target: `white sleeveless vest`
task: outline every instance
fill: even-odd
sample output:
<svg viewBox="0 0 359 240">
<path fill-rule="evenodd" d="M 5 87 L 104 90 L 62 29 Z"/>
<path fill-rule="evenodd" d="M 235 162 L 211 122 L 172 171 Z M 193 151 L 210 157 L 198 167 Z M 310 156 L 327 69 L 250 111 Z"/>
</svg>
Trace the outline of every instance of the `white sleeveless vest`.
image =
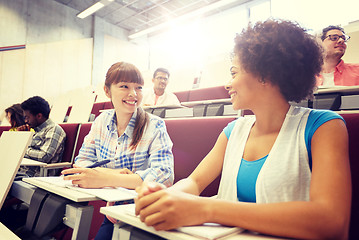
<svg viewBox="0 0 359 240">
<path fill-rule="evenodd" d="M 288 112 L 275 142 L 262 168 L 259 173 L 256 184 L 256 203 L 268 203 L 292 201 L 309 201 L 309 193 L 311 176 L 311 172 L 308 161 L 309 161 L 307 149 L 305 144 L 304 133 L 310 109 L 291 106 Z M 237 176 L 244 150 L 250 130 L 255 121 L 255 116 L 247 116 L 237 120 L 230 137 L 227 146 L 223 165 L 221 182 L 219 187 L 218 198 L 234 201 L 238 201 L 237 196 Z"/>
</svg>

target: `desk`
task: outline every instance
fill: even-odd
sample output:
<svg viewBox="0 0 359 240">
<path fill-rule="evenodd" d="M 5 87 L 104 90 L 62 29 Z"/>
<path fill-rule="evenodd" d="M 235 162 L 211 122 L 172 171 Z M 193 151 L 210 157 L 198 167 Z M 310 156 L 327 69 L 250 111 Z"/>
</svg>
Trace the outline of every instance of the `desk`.
<svg viewBox="0 0 359 240">
<path fill-rule="evenodd" d="M 130 240 L 130 231 L 134 228 L 138 228 L 156 235 L 166 239 L 177 240 L 198 240 L 203 239 L 173 230 L 174 231 L 157 231 L 153 228 L 147 226 L 136 217 L 126 213 L 126 209 L 133 206 L 127 205 L 117 205 L 119 206 L 103 207 L 99 211 L 104 214 L 112 217 L 121 221 L 121 225 L 119 224 L 115 224 L 112 240 Z M 221 239 L 226 240 L 246 240 L 273 239 L 284 239 L 282 238 L 278 238 L 261 235 L 256 234 L 248 232 L 244 232 L 242 233 L 236 234 L 221 238 Z"/>
<path fill-rule="evenodd" d="M 23 158 L 21 162 L 20 166 L 44 166 L 48 164 L 43 162 L 42 162 L 26 158 Z"/>
<path fill-rule="evenodd" d="M 314 94 L 318 94 L 333 93 L 358 93 L 359 91 L 359 86 L 336 86 L 328 88 L 320 87 L 317 89 L 318 90 L 314 92 Z"/>
<path fill-rule="evenodd" d="M 37 187 L 41 188 L 52 193 L 56 194 L 73 201 L 73 203 L 66 205 L 66 211 L 63 220 L 64 224 L 74 229 L 72 239 L 88 239 L 88 236 L 90 229 L 93 212 L 93 206 L 86 206 L 82 203 L 86 203 L 89 201 L 95 201 L 100 199 L 92 195 L 81 192 L 71 189 L 54 185 L 39 181 L 34 178 L 23 178 L 23 182 L 21 181 L 14 181 L 11 191 L 11 195 L 23 201 L 28 204 L 30 204 L 31 197 Z"/>
<path fill-rule="evenodd" d="M 18 237 L 11 231 L 5 226 L 1 223 L 0 224 L 0 239 L 13 240 L 22 240 Z"/>
<path fill-rule="evenodd" d="M 181 105 L 188 107 L 192 107 L 198 105 L 202 105 L 217 104 L 221 103 L 226 104 L 231 104 L 231 100 L 230 98 L 226 98 L 224 99 L 219 99 L 207 100 L 195 101 L 185 102 L 181 102 Z"/>
</svg>

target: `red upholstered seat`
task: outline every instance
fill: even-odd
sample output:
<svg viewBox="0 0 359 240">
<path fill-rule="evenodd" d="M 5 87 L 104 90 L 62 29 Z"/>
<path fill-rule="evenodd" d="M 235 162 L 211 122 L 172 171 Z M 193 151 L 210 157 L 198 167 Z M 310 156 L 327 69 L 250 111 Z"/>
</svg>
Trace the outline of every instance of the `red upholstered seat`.
<svg viewBox="0 0 359 240">
<path fill-rule="evenodd" d="M 108 101 L 109 102 L 105 102 L 104 105 L 103 109 L 105 110 L 108 109 L 113 109 L 114 107 L 113 108 L 112 102 Z"/>
<path fill-rule="evenodd" d="M 94 103 L 91 113 L 92 114 L 96 115 L 94 116 L 96 117 L 100 114 L 100 110 L 103 110 L 105 105 L 105 102 L 96 102 L 98 103 Z"/>
<path fill-rule="evenodd" d="M 177 97 L 180 102 L 187 102 L 189 98 L 189 92 L 190 92 L 188 89 L 187 91 L 183 91 L 175 92 L 174 93 Z"/>
<path fill-rule="evenodd" d="M 59 124 L 63 129 L 65 131 L 66 135 L 65 147 L 62 159 L 62 162 L 71 162 L 72 160 L 73 155 L 74 147 L 76 143 L 78 133 L 79 125 L 78 123 L 62 123 L 64 124 Z"/>
<path fill-rule="evenodd" d="M 223 87 L 225 86 L 215 86 L 217 87 L 203 88 L 191 90 L 190 90 L 189 94 L 188 101 L 199 101 L 206 100 L 221 99 L 230 98 L 229 94 L 228 96 L 228 91 Z"/>
<path fill-rule="evenodd" d="M 8 131 L 11 127 L 12 126 L 0 126 L 0 137 L 3 131 Z"/>
<path fill-rule="evenodd" d="M 342 114 L 342 116 L 345 120 L 348 131 L 349 137 L 349 155 L 351 172 L 352 184 L 352 196 L 351 217 L 349 235 L 349 239 L 353 240 L 355 239 L 359 239 L 359 227 L 358 229 L 359 223 L 359 113 L 351 114 Z"/>
<path fill-rule="evenodd" d="M 91 128 L 92 123 L 85 123 L 81 124 L 79 131 L 77 142 L 75 147 L 74 158 L 77 156 L 81 147 L 85 137 L 89 132 Z"/>
<path fill-rule="evenodd" d="M 165 119 L 167 130 L 171 139 L 173 142 L 174 166 L 175 176 L 175 182 L 181 179 L 188 177 L 197 166 L 203 158 L 207 155 L 214 145 L 219 135 L 228 123 L 235 119 L 234 117 L 227 117 L 223 118 L 198 118 L 176 119 Z M 202 192 L 201 196 L 211 196 L 216 195 L 218 191 L 219 181 L 220 178 L 218 178 Z"/>
</svg>

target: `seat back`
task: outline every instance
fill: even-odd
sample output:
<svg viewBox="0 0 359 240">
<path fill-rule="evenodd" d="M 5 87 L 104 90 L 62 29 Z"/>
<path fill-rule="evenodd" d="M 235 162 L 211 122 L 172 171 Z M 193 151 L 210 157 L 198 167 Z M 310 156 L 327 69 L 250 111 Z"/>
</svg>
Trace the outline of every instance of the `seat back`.
<svg viewBox="0 0 359 240">
<path fill-rule="evenodd" d="M 188 101 L 201 101 L 206 100 L 223 99 L 228 98 L 230 97 L 227 90 L 223 87 L 225 86 L 215 86 L 217 87 L 203 88 L 191 90 L 190 90 L 189 94 Z"/>
<path fill-rule="evenodd" d="M 66 134 L 66 138 L 63 156 L 62 158 L 62 162 L 72 162 L 74 157 L 74 151 L 76 143 L 78 137 L 79 129 L 80 124 L 76 123 L 65 123 L 61 124 L 58 124 L 62 127 Z"/>
<path fill-rule="evenodd" d="M 346 122 L 347 130 L 348 128 L 349 142 L 349 156 L 351 172 L 352 184 L 352 196 L 351 217 L 349 235 L 349 239 L 359 239 L 359 190 L 359 148 L 359 113 L 355 113 L 351 114 L 342 114 L 342 116 Z"/>
<path fill-rule="evenodd" d="M 188 177 L 206 155 L 209 153 L 223 129 L 228 123 L 235 119 L 234 117 L 226 117 L 222 118 L 197 118 L 175 119 L 165 119 L 166 126 L 170 137 L 173 142 L 174 167 L 175 177 L 175 182 L 181 179 Z M 201 196 L 212 196 L 217 194 L 220 178 L 218 178 L 213 182 L 202 192 Z"/>
<path fill-rule="evenodd" d="M 84 123 L 80 125 L 79 132 L 76 145 L 74 151 L 74 160 L 79 153 L 79 151 L 83 143 L 84 139 L 89 132 L 91 128 L 92 124 L 93 123 Z"/>
<path fill-rule="evenodd" d="M 188 102 L 190 90 L 186 90 L 188 91 L 184 91 L 174 92 L 174 93 L 177 97 L 180 102 Z"/>
<path fill-rule="evenodd" d="M 114 108 L 112 102 L 110 101 L 106 101 L 108 102 L 104 102 L 103 110 L 112 109 Z"/>
<path fill-rule="evenodd" d="M 11 127 L 12 126 L 0 126 L 0 137 L 1 135 L 4 131 L 8 131 Z"/>
<path fill-rule="evenodd" d="M 95 104 L 94 102 L 91 112 L 91 114 L 94 114 L 96 118 L 100 113 L 100 110 L 103 110 L 104 108 L 105 103 L 103 102 L 96 102 Z"/>
</svg>

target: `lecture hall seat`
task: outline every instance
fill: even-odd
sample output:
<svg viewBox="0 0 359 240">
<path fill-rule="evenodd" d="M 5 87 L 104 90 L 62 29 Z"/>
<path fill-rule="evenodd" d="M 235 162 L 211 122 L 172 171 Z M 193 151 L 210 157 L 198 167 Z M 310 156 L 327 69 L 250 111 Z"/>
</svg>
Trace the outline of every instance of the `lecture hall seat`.
<svg viewBox="0 0 359 240">
<path fill-rule="evenodd" d="M 352 184 L 352 197 L 351 216 L 349 234 L 349 240 L 355 240 L 359 239 L 359 190 L 359 148 L 359 113 L 349 113 L 347 114 L 341 114 L 345 121 L 346 121 L 346 125 L 348 130 L 349 140 L 349 155 L 351 172 Z"/>
<path fill-rule="evenodd" d="M 11 127 L 12 126 L 0 126 L 0 137 L 3 131 L 8 131 Z"/>
<path fill-rule="evenodd" d="M 235 117 L 228 117 L 212 118 L 209 117 L 205 118 L 165 119 L 168 133 L 173 143 L 174 166 L 175 178 L 175 183 L 181 179 L 188 177 L 204 157 L 209 153 L 223 129 L 227 124 L 235 119 Z M 220 178 L 218 178 L 204 190 L 201 195 L 204 196 L 212 196 L 217 194 Z"/>
<path fill-rule="evenodd" d="M 66 134 L 66 138 L 64 147 L 64 151 L 61 162 L 57 163 L 48 164 L 42 167 L 44 171 L 43 177 L 44 176 L 48 176 L 48 175 L 47 171 L 51 169 L 59 169 L 57 170 L 55 175 L 59 175 L 62 169 L 71 167 L 72 165 L 75 144 L 76 144 L 79 127 L 80 124 L 76 123 L 62 123 L 64 124 L 59 124 L 65 132 Z"/>
<path fill-rule="evenodd" d="M 230 98 L 230 97 L 227 90 L 223 87 L 225 86 L 217 86 L 215 87 L 204 88 L 194 89 L 189 91 L 188 101 L 201 101 L 206 100 L 223 99 Z"/>
<path fill-rule="evenodd" d="M 177 97 L 180 102 L 188 102 L 189 96 L 189 94 L 190 90 L 186 90 L 186 91 L 173 92 Z"/>
</svg>

